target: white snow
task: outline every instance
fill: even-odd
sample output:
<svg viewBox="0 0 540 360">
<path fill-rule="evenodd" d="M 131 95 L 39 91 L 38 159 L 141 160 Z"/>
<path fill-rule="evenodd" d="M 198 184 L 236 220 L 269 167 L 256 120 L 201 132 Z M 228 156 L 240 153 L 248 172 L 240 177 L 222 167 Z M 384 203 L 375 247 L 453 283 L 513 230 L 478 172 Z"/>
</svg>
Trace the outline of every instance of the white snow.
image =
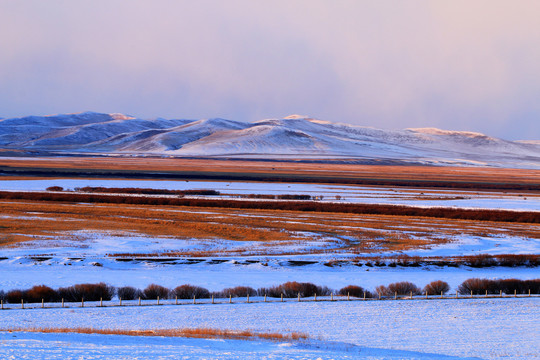
<svg viewBox="0 0 540 360">
<path fill-rule="evenodd" d="M 16 309 L 0 312 L 2 328 L 63 327 L 92 327 L 98 329 L 122 329 L 131 330 L 204 327 L 263 332 L 301 332 L 320 339 L 308 346 L 269 343 L 258 341 L 253 342 L 152 338 L 134 338 L 97 335 L 70 335 L 11 333 L 0 333 L 0 355 L 31 358 L 33 353 L 44 358 L 64 353 L 71 356 L 78 350 L 88 351 L 88 355 L 101 359 L 108 355 L 125 354 L 131 349 L 130 358 L 148 358 L 152 356 L 170 356 L 175 349 L 178 355 L 185 351 L 189 358 L 258 358 L 266 352 L 269 358 L 311 358 L 400 359 L 462 359 L 472 357 L 486 359 L 532 359 L 540 357 L 538 342 L 540 335 L 538 324 L 540 317 L 540 300 L 536 298 L 480 299 L 358 301 L 278 302 L 267 303 L 259 302 L 247 304 L 244 299 L 236 299 L 233 303 L 186 305 L 139 306 L 95 308 Z"/>
</svg>

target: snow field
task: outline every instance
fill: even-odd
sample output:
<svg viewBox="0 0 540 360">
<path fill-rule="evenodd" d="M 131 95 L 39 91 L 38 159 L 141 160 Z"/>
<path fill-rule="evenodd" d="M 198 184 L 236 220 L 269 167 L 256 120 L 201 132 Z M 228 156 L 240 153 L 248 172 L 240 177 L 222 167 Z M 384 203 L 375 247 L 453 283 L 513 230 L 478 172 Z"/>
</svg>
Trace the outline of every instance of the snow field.
<svg viewBox="0 0 540 360">
<path fill-rule="evenodd" d="M 198 328 L 202 327 L 263 332 L 301 332 L 323 341 L 353 344 L 360 355 L 351 358 L 385 358 L 414 359 L 454 357 L 459 358 L 475 357 L 486 359 L 532 359 L 540 357 L 538 346 L 540 331 L 537 325 L 540 315 L 540 300 L 536 298 L 506 298 L 502 299 L 476 299 L 417 301 L 319 302 L 290 302 L 270 304 L 258 303 L 241 303 L 206 305 L 87 308 L 16 310 L 0 312 L 2 328 L 91 327 L 98 329 L 122 329 L 131 330 L 181 328 Z M 39 335 L 23 335 L 23 339 L 49 342 L 54 341 L 56 335 Z M 79 344 L 83 337 L 66 335 L 69 343 Z M 11 339 L 7 347 L 2 346 L 0 351 L 18 347 Z M 321 358 L 347 358 L 330 352 Z M 196 353 L 199 358 L 212 357 L 209 353 Z M 2 333 L 0 337 L 4 341 L 9 335 Z M 303 358 L 316 358 L 309 354 Z"/>
</svg>

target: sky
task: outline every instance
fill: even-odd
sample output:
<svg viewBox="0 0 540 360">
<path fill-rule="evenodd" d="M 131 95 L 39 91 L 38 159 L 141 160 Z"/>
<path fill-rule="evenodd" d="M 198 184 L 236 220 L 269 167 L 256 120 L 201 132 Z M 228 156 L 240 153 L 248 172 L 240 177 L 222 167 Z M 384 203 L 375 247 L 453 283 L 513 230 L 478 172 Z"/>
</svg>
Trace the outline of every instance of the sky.
<svg viewBox="0 0 540 360">
<path fill-rule="evenodd" d="M 243 121 L 251 121 L 301 114 L 329 121 L 388 129 L 423 127 L 476 131 L 508 139 L 540 139 L 540 1 L 458 0 L 447 1 L 429 0 L 351 0 L 196 0 L 0 0 L 0 118 L 88 111 L 123 113 L 142 118 L 179 118 L 194 119 L 219 117 Z"/>
</svg>

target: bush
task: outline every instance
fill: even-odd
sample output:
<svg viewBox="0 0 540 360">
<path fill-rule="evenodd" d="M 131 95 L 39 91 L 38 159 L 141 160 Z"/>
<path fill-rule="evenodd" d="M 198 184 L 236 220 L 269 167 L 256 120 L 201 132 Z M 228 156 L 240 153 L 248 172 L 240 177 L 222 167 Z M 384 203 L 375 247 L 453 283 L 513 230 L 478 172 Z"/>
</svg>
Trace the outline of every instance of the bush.
<svg viewBox="0 0 540 360">
<path fill-rule="evenodd" d="M 117 289 L 117 294 L 120 299 L 127 300 L 133 300 L 143 296 L 140 290 L 136 288 L 128 286 L 124 286 L 126 287 L 121 287 Z"/>
<path fill-rule="evenodd" d="M 166 299 L 169 297 L 170 291 L 168 288 L 155 284 L 150 284 L 150 285 L 146 287 L 143 291 L 144 298 L 147 299 L 155 299 L 159 296 L 160 299 Z"/>
<path fill-rule="evenodd" d="M 25 292 L 24 297 L 26 302 L 35 303 L 43 301 L 48 302 L 53 302 L 57 301 L 58 297 L 58 292 L 49 287 L 44 285 L 38 285 L 40 286 L 35 286 Z"/>
<path fill-rule="evenodd" d="M 417 295 L 421 294 L 421 290 L 413 283 L 404 281 L 405 282 L 398 282 L 390 284 L 387 286 L 381 285 L 376 288 L 376 292 L 382 296 L 394 296 L 397 292 L 397 295 L 411 295 L 409 294 Z"/>
<path fill-rule="evenodd" d="M 463 283 L 459 285 L 458 290 L 459 294 L 466 295 L 471 295 L 471 291 L 473 295 L 480 295 L 485 294 L 486 290 L 491 294 L 496 293 L 500 290 L 494 281 L 486 279 L 475 278 L 471 278 L 464 281 Z"/>
<path fill-rule="evenodd" d="M 363 298 L 365 293 L 366 298 L 371 298 L 372 294 L 368 291 L 359 286 L 351 285 L 349 285 L 339 290 L 338 294 L 344 296 L 349 295 L 354 297 Z"/>
<path fill-rule="evenodd" d="M 496 258 L 500 266 L 514 267 L 523 266 L 538 266 L 539 262 L 540 256 L 534 255 L 527 255 L 507 254 L 502 255 L 497 255 Z"/>
<path fill-rule="evenodd" d="M 431 282 L 424 287 L 423 291 L 428 293 L 429 295 L 433 295 L 446 294 L 450 289 L 450 287 L 448 283 L 440 280 L 435 281 Z"/>
<path fill-rule="evenodd" d="M 421 294 L 421 290 L 414 284 L 413 283 L 404 281 L 405 282 L 399 282 L 393 283 L 389 285 L 388 286 L 389 291 L 393 294 L 397 293 L 397 295 L 410 295 L 412 291 L 412 295 L 417 295 Z"/>
<path fill-rule="evenodd" d="M 246 297 L 249 293 L 249 296 L 253 296 L 257 295 L 257 291 L 254 289 L 250 287 L 244 286 L 236 286 L 238 287 L 231 288 L 227 288 L 216 294 L 219 297 Z"/>
<path fill-rule="evenodd" d="M 527 288 L 527 292 L 530 288 L 531 294 L 540 294 L 540 279 L 535 279 L 531 280 L 525 280 L 525 287 Z"/>
<path fill-rule="evenodd" d="M 71 302 L 79 302 L 83 300 L 88 301 L 97 301 L 101 300 L 110 301 L 115 294 L 116 289 L 113 287 L 104 283 L 100 283 L 96 284 L 77 284 L 69 287 L 63 288 L 58 288 L 58 296 L 66 301 Z"/>
<path fill-rule="evenodd" d="M 194 297 L 199 298 L 209 298 L 211 295 L 209 291 L 205 288 L 192 285 L 187 284 L 176 287 L 172 293 L 180 299 L 193 299 Z"/>
<path fill-rule="evenodd" d="M 19 303 L 24 299 L 25 295 L 23 290 L 15 289 L 16 290 L 11 290 L 7 292 L 5 296 L 8 303 Z"/>
<path fill-rule="evenodd" d="M 63 187 L 57 186 L 51 186 L 46 188 L 47 191 L 62 191 L 64 190 Z"/>
<path fill-rule="evenodd" d="M 281 297 L 281 293 L 285 298 L 293 298 L 298 296 L 299 293 L 301 297 L 310 297 L 315 295 L 315 294 L 324 296 L 325 295 L 329 295 L 331 292 L 330 288 L 318 286 L 312 283 L 287 282 L 283 284 L 269 288 L 262 288 L 259 290 L 259 294 L 262 295 L 266 294 L 271 297 Z"/>
<path fill-rule="evenodd" d="M 486 254 L 482 254 L 478 255 L 470 256 L 464 258 L 464 264 L 469 266 L 478 268 L 495 266 L 497 265 L 497 261 L 496 260 L 493 256 Z"/>
</svg>

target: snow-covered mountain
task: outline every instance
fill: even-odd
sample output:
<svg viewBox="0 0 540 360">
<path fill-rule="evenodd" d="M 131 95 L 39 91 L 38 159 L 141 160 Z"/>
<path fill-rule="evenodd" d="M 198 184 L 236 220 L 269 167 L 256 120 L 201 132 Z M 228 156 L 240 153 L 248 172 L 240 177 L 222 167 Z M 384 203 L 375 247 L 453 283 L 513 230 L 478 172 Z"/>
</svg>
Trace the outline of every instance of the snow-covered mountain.
<svg viewBox="0 0 540 360">
<path fill-rule="evenodd" d="M 86 153 L 95 154 L 256 158 L 281 159 L 349 159 L 363 161 L 395 162 L 452 165 L 479 165 L 527 168 L 540 168 L 540 141 L 511 141 L 490 137 L 479 133 L 460 131 L 449 131 L 432 128 L 385 130 L 334 123 L 296 115 L 280 119 L 270 119 L 249 123 L 216 118 L 203 120 L 161 119 L 146 120 L 120 114 L 86 113 L 46 116 L 33 116 L 0 120 L 0 149 L 24 151 L 34 154 L 49 154 L 53 153 L 74 154 Z"/>
</svg>

